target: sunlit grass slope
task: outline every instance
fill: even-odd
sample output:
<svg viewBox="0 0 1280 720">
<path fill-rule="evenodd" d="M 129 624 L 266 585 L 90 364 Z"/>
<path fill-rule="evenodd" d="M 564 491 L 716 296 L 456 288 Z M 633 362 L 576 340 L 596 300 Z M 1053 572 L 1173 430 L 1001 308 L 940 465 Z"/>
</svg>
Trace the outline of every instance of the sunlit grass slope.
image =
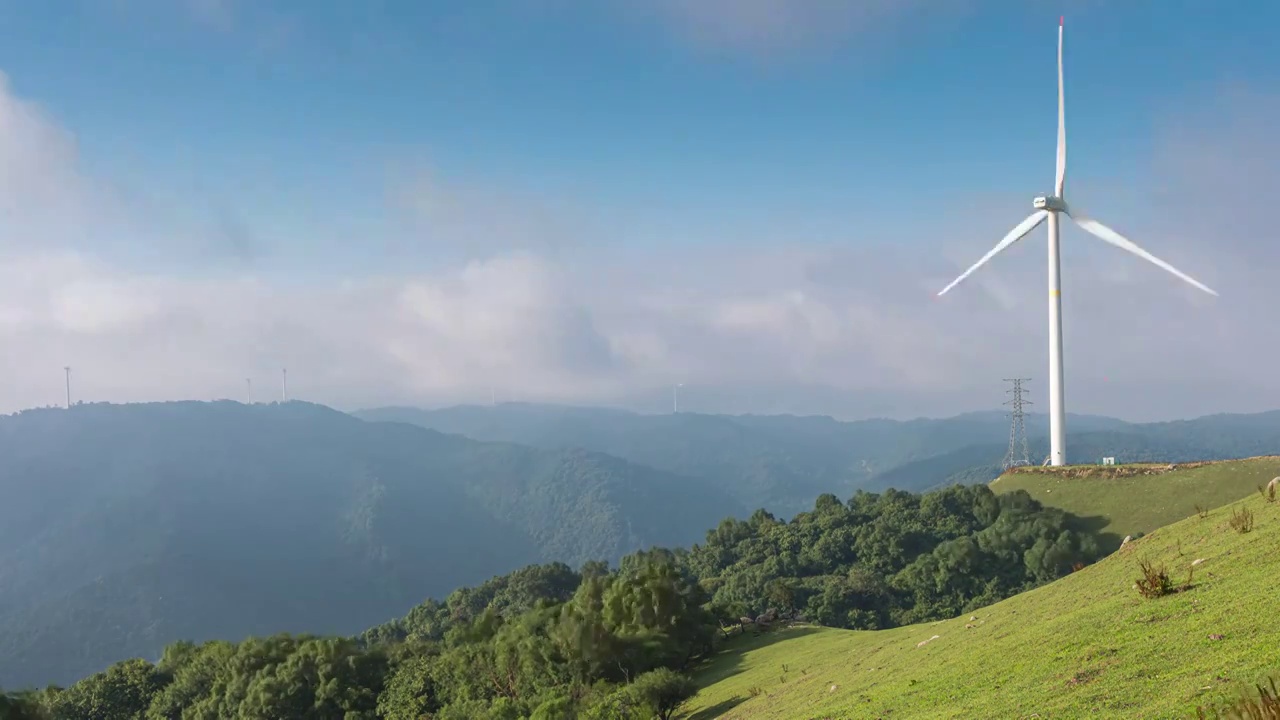
<svg viewBox="0 0 1280 720">
<path fill-rule="evenodd" d="M 1043 503 L 1095 521 L 1096 527 L 1112 541 L 1108 550 L 1116 548 L 1124 536 L 1149 532 L 1196 514 L 1198 506 L 1205 509 L 1216 508 L 1257 493 L 1257 487 L 1280 475 L 1280 456 L 1270 456 L 1228 461 L 1185 464 L 1168 471 L 1168 465 L 1071 466 L 1056 468 L 1026 467 L 1006 473 L 990 484 L 994 492 L 1001 493 L 1021 489 Z"/>
<path fill-rule="evenodd" d="M 1196 706 L 1213 707 L 1238 697 L 1252 684 L 1280 669 L 1280 503 L 1268 503 L 1256 493 L 1242 501 L 1157 529 L 1096 564 L 1046 586 L 953 620 L 876 632 L 797 628 L 732 642 L 694 676 L 702 688 L 684 717 L 699 720 L 714 718 L 1157 718 L 1194 716 Z M 1140 559 L 1166 564 L 1174 583 L 1184 583 L 1193 562 L 1199 558 L 1190 590 L 1155 599 L 1143 599 L 1134 588 Z M 1241 535 L 1229 525 L 1234 508 L 1247 508 L 1256 515 L 1253 531 Z"/>
</svg>

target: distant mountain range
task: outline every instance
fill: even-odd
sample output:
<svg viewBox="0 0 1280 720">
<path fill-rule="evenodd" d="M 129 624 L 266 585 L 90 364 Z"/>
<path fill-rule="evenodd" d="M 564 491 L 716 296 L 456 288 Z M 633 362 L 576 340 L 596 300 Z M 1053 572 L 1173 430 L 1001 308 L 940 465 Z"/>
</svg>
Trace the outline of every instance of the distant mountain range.
<svg viewBox="0 0 1280 720">
<path fill-rule="evenodd" d="M 435 410 L 395 407 L 359 411 L 356 416 L 371 420 L 404 422 L 476 439 L 512 442 L 546 448 L 585 448 L 698 479 L 749 508 L 765 507 L 785 517 L 806 509 L 823 491 L 845 496 L 858 489 L 881 490 L 891 487 L 919 491 L 957 482 L 986 482 L 997 476 L 1008 446 L 1009 419 L 1001 412 L 977 412 L 944 419 L 837 421 L 827 417 L 677 414 L 644 415 L 617 410 L 513 403 L 490 406 L 464 406 Z M 1118 462 L 1158 459 L 1173 461 L 1245 457 L 1280 450 L 1280 411 L 1248 415 L 1218 415 L 1183 421 L 1138 424 L 1101 416 L 1069 415 L 1068 455 L 1079 462 L 1097 462 L 1104 456 L 1115 456 Z M 1026 418 L 1032 462 L 1037 463 L 1047 455 L 1048 417 L 1033 413 Z"/>
<path fill-rule="evenodd" d="M 614 559 L 643 546 L 691 544 L 726 515 L 741 515 L 745 508 L 689 479 L 585 450 L 547 450 L 505 443 L 484 443 L 403 424 L 369 423 L 320 406 L 298 403 L 248 406 L 225 402 L 79 406 L 0 417 L 0 687 L 72 680 L 126 657 L 150 657 L 176 639 L 238 638 L 281 631 L 351 634 L 400 615 L 419 602 L 534 562 Z"/>
<path fill-rule="evenodd" d="M 173 640 L 233 639 L 279 631 L 352 634 L 400 615 L 422 601 L 534 562 L 611 560 L 646 546 L 689 546 L 728 516 L 744 517 L 761 506 L 784 518 L 809 508 L 823 492 L 846 498 L 859 489 L 926 489 L 953 482 L 986 482 L 994 477 L 1007 446 L 1008 420 L 1000 413 L 975 413 L 939 420 L 840 422 L 820 416 L 643 415 L 616 410 L 517 404 L 432 410 L 385 408 L 346 414 L 308 403 L 220 403 L 94 404 L 0 416 L 0 687 L 71 681 L 129 656 L 152 657 Z M 1189 461 L 1280 452 L 1280 412 L 1222 416 L 1169 423 L 1133 424 L 1102 417 L 1071 417 L 1068 450 L 1072 458 Z M 1044 457 L 1045 417 L 1029 415 L 1033 457 Z"/>
</svg>

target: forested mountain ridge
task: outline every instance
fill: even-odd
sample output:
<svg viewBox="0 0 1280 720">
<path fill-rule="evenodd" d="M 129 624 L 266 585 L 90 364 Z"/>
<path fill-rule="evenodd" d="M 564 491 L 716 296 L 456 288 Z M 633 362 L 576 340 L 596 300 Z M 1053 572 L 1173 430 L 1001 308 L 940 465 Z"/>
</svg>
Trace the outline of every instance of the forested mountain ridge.
<svg viewBox="0 0 1280 720">
<path fill-rule="evenodd" d="M 919 491 L 959 482 L 988 482 L 996 476 L 1008 446 L 1009 419 L 1001 412 L 976 412 L 943 419 L 837 421 L 829 417 L 704 415 L 693 413 L 645 415 L 621 410 L 508 403 L 494 406 L 461 406 L 433 410 L 399 407 L 371 409 L 354 413 L 361 418 L 405 422 L 483 440 L 500 440 L 547 448 L 582 447 L 702 480 L 748 508 L 764 507 L 784 517 L 806 509 L 823 492 L 848 494 L 858 489 L 877 491 L 893 488 Z M 1234 459 L 1269 453 L 1280 447 L 1280 411 L 1242 415 L 1214 415 L 1188 420 L 1154 423 L 1132 423 L 1100 416 L 1068 416 L 1071 455 L 1093 463 L 1103 456 L 1117 457 L 1117 462 Z M 1032 413 L 1026 417 L 1033 464 L 1047 455 L 1047 416 Z"/>
<path fill-rule="evenodd" d="M 648 545 L 690 543 L 709 525 L 742 508 L 673 475 L 587 451 L 537 449 L 505 443 L 483 443 L 403 424 L 371 423 L 308 403 L 257 405 L 194 402 L 129 405 L 94 404 L 0 416 L 0 656 L 0 682 L 8 686 L 71 680 L 128 656 L 154 657 L 174 639 L 233 639 L 282 631 L 350 634 L 399 615 L 416 602 L 533 562 L 611 560 Z"/>
<path fill-rule="evenodd" d="M 771 416 L 727 416 L 694 414 L 644 415 L 619 410 L 516 404 L 487 407 L 459 407 L 430 411 L 407 408 L 385 408 L 356 412 L 363 419 L 404 422 L 477 439 L 512 442 L 546 448 L 584 448 L 697 479 L 750 509 L 763 507 L 785 517 L 810 508 L 815 497 L 828 492 L 846 494 L 870 486 L 873 475 L 915 458 L 921 458 L 1006 434 L 998 417 L 982 417 L 952 426 L 943 421 L 921 420 L 906 424 L 889 421 L 868 421 L 854 425 L 817 417 Z"/>
<path fill-rule="evenodd" d="M 832 457 L 823 441 L 802 431 L 781 436 L 769 430 L 759 430 L 725 417 L 698 415 L 649 416 L 611 410 L 511 404 L 493 408 L 463 407 L 434 412 L 399 407 L 355 413 L 364 419 L 404 422 L 482 440 L 506 441 L 545 448 L 584 448 L 689 477 L 751 509 L 765 507 L 787 516 L 804 509 L 822 492 L 852 492 L 852 479 L 866 474 L 863 468 L 846 465 L 842 457 Z"/>
<path fill-rule="evenodd" d="M 591 562 L 577 572 L 562 564 L 531 566 L 417 606 L 401 619 L 371 629 L 359 638 L 269 637 L 238 643 L 174 643 L 155 664 L 142 659 L 122 662 L 65 688 L 0 697 L 32 718 L 73 719 L 272 717 L 323 720 L 414 720 L 425 716 L 441 720 L 645 720 L 670 717 L 695 688 L 685 673 L 710 655 L 742 614 L 779 618 L 803 611 L 816 621 L 842 627 L 874 628 L 944 618 L 1060 577 L 1096 557 L 1098 546 L 1082 520 L 1040 505 L 1023 492 L 998 495 L 982 485 L 953 488 L 923 496 L 908 493 L 856 494 L 847 503 L 825 494 L 807 511 L 784 523 L 759 510 L 746 520 L 726 520 L 690 550 L 649 550 L 624 557 L 616 570 Z"/>
</svg>

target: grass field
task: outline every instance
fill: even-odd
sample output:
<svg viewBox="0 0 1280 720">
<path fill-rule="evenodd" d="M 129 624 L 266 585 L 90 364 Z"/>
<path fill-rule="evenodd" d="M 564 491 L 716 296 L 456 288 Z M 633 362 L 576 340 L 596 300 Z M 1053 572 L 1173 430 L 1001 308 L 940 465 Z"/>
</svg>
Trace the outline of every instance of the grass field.
<svg viewBox="0 0 1280 720">
<path fill-rule="evenodd" d="M 957 619 L 876 632 L 801 627 L 732 641 L 694 675 L 701 689 L 682 716 L 690 720 L 720 718 L 1148 718 L 1193 717 L 1197 706 L 1214 707 L 1241 696 L 1255 682 L 1280 671 L 1280 501 L 1268 503 L 1255 492 L 1242 501 L 1153 531 L 1098 563 L 1050 584 Z M 1175 583 L 1184 582 L 1194 560 L 1199 560 L 1190 589 L 1157 599 L 1143 599 L 1134 588 L 1140 559 L 1166 564 Z M 1254 530 L 1242 535 L 1229 526 L 1234 508 L 1247 508 L 1255 514 Z"/>
<path fill-rule="evenodd" d="M 1124 536 L 1145 533 L 1197 514 L 1196 508 L 1215 508 L 1257 493 L 1257 487 L 1280 475 L 1280 457 L 1272 456 L 1239 460 L 1186 465 L 1167 471 L 1167 465 L 1074 466 L 1058 468 L 1021 468 L 1005 474 L 989 485 L 997 493 L 1023 489 L 1040 502 L 1092 520 L 1094 528 L 1105 534 L 1106 550 L 1116 549 Z"/>
</svg>

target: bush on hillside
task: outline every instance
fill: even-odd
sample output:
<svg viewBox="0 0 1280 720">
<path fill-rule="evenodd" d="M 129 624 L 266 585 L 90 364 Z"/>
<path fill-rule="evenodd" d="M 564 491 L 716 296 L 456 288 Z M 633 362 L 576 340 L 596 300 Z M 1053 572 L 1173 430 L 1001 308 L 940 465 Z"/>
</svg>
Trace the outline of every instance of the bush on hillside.
<svg viewBox="0 0 1280 720">
<path fill-rule="evenodd" d="M 1175 585 L 1169 575 L 1166 568 L 1163 564 L 1157 566 L 1150 561 L 1146 559 L 1139 561 L 1140 576 L 1136 582 L 1136 587 L 1139 593 L 1145 598 L 1152 599 L 1180 592 L 1190 588 L 1191 584 L 1193 569 L 1189 571 L 1187 582 L 1181 585 Z"/>
<path fill-rule="evenodd" d="M 1239 533 L 1244 534 L 1250 532 L 1254 526 L 1254 515 L 1252 511 L 1247 508 L 1240 508 L 1233 511 L 1232 516 L 1229 522 L 1230 526 Z"/>
<path fill-rule="evenodd" d="M 621 692 L 630 699 L 634 706 L 645 709 L 645 715 L 663 720 L 670 720 L 681 706 L 697 692 L 697 686 L 690 678 L 666 668 L 660 668 L 638 677 Z"/>
<path fill-rule="evenodd" d="M 1269 688 L 1261 685 L 1257 686 L 1258 698 L 1246 697 L 1236 702 L 1219 711 L 1215 711 L 1212 717 L 1227 720 L 1280 720 L 1280 691 L 1277 687 L 1274 677 L 1270 682 Z M 1197 708 L 1197 713 L 1199 720 L 1208 720 L 1211 716 L 1202 708 Z"/>
</svg>

